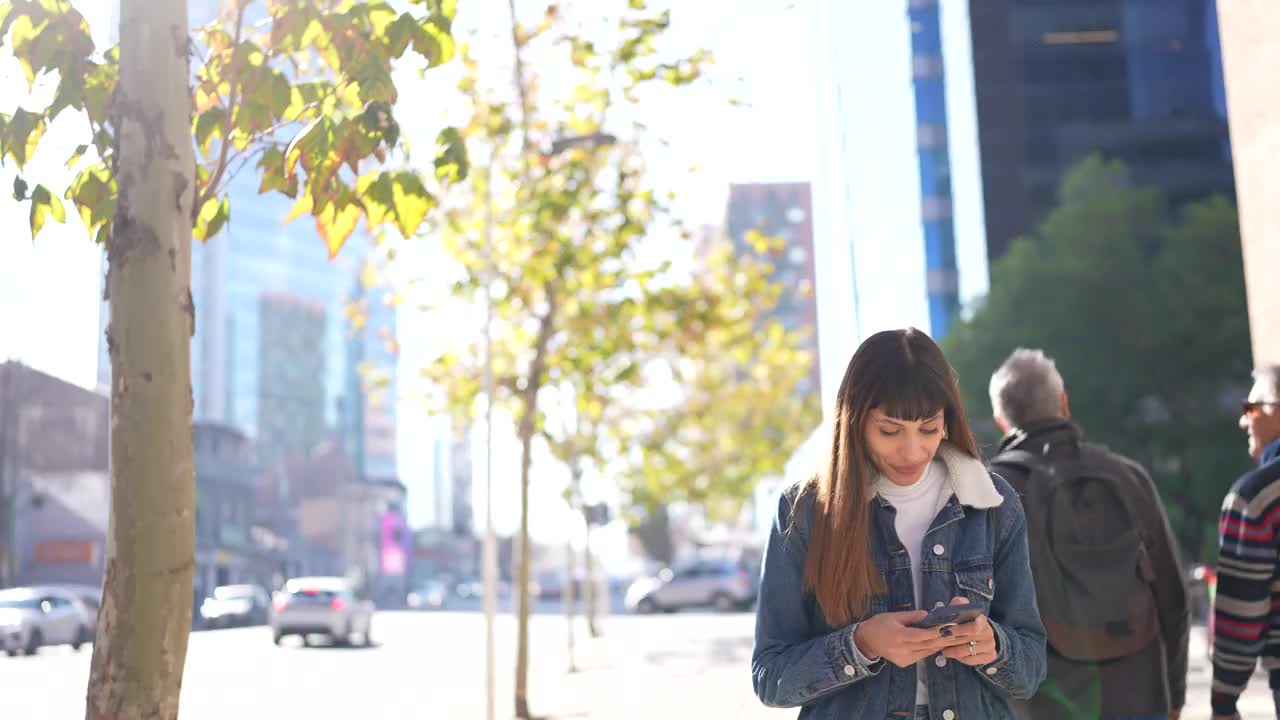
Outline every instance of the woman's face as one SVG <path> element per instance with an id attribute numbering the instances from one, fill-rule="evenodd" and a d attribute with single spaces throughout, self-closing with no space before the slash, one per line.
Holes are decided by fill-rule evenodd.
<path id="1" fill-rule="evenodd" d="M 870 412 L 864 428 L 864 438 L 868 452 L 877 469 L 893 483 L 905 486 L 913 484 L 920 478 L 934 457 L 943 438 L 944 423 L 942 410 L 932 417 L 917 421 L 904 420 L 890 417 L 877 407 Z"/>

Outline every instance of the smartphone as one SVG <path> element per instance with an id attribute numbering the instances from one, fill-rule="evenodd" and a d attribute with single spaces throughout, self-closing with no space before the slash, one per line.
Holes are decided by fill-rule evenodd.
<path id="1" fill-rule="evenodd" d="M 975 604 L 969 603 L 944 606 L 931 611 L 928 616 L 914 626 L 920 628 L 928 628 L 967 623 L 973 621 L 983 612 L 981 607 Z"/>

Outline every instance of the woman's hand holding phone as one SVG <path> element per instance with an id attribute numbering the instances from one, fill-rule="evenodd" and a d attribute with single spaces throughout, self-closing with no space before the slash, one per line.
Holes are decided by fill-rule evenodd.
<path id="1" fill-rule="evenodd" d="M 973 621 L 945 626 L 938 631 L 949 631 L 950 639 L 959 641 L 942 650 L 943 656 L 971 666 L 985 665 L 994 661 L 998 654 L 998 650 L 994 631 L 985 615 L 979 614 Z M 969 601 L 965 598 L 953 598 L 951 605 L 967 604 Z"/>
<path id="2" fill-rule="evenodd" d="M 906 668 L 923 659 L 959 644 L 967 645 L 969 638 L 959 639 L 954 636 L 943 635 L 939 628 L 927 628 L 913 627 L 929 614 L 924 611 L 881 613 L 859 623 L 854 634 L 854 642 L 861 653 L 872 660 L 881 658 L 901 668 Z"/>

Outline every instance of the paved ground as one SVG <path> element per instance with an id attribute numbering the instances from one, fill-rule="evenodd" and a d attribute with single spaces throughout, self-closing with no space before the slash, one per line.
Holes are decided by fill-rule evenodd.
<path id="1" fill-rule="evenodd" d="M 279 717 L 471 720 L 483 718 L 483 619 L 475 612 L 380 613 L 374 630 L 380 645 L 372 649 L 274 647 L 266 630 L 261 628 L 197 633 L 192 637 L 183 695 L 183 720 L 253 719 Z M 579 636 L 578 672 L 568 673 L 564 620 L 550 613 L 535 616 L 532 628 L 533 668 L 530 697 L 533 713 L 558 720 L 778 720 L 795 717 L 795 712 L 761 708 L 751 691 L 749 677 L 752 617 L 748 614 L 690 614 L 608 618 L 605 638 L 592 641 Z M 0 658 L 0 717 L 45 720 L 81 719 L 90 650 L 47 649 L 35 658 Z M 511 718 L 514 621 L 508 616 L 499 617 L 499 720 Z M 1185 720 L 1207 718 L 1208 673 L 1203 662 L 1203 639 L 1198 635 L 1192 651 L 1196 662 L 1190 676 L 1191 698 Z M 1264 679 L 1258 677 L 1244 707 L 1246 719 L 1274 717 Z"/>

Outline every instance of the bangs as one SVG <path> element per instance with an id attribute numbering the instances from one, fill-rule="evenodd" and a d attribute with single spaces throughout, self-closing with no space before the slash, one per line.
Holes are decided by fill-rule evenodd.
<path id="1" fill-rule="evenodd" d="M 946 386 L 923 367 L 898 364 L 894 364 L 885 369 L 880 381 L 874 384 L 866 411 L 879 407 L 890 418 L 907 421 L 923 421 L 934 417 L 949 407 L 949 395 Z"/>

